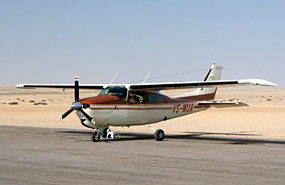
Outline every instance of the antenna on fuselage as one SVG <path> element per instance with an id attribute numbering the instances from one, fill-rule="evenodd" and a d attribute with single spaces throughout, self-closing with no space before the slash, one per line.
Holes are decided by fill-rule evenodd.
<path id="1" fill-rule="evenodd" d="M 112 84 L 116 77 L 117 77 L 118 73 L 118 71 L 112 79 L 110 83 L 108 84 Z"/>
<path id="2" fill-rule="evenodd" d="M 143 82 L 144 84 L 148 78 L 150 74 L 150 71 L 145 78 Z"/>

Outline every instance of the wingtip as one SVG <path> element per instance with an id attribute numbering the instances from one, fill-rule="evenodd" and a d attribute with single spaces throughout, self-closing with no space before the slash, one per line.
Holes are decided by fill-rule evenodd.
<path id="1" fill-rule="evenodd" d="M 32 84 L 19 84 L 15 86 L 17 87 L 15 88 L 22 89 L 34 89 L 37 87 L 33 87 L 29 86 Z"/>
<path id="2" fill-rule="evenodd" d="M 15 88 L 24 88 L 24 84 L 19 84 L 15 86 L 17 87 Z"/>
<path id="3" fill-rule="evenodd" d="M 239 101 L 235 103 L 240 106 L 247 106 L 248 108 L 249 105 L 243 102 Z"/>
<path id="4" fill-rule="evenodd" d="M 278 86 L 278 84 L 272 83 L 272 82 L 261 79 L 247 79 L 245 80 L 239 80 L 240 85 L 241 84 L 250 85 L 267 86 Z"/>
<path id="5" fill-rule="evenodd" d="M 257 79 L 256 81 L 256 85 L 267 86 L 278 86 L 278 84 L 268 81 L 260 79 Z"/>

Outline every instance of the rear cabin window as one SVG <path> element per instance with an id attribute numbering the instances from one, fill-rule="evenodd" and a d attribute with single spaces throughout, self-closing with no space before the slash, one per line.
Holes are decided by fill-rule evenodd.
<path id="1" fill-rule="evenodd" d="M 164 103 L 165 101 L 163 97 L 164 96 L 162 96 L 158 94 L 151 94 L 153 93 L 149 94 L 149 103 Z"/>
<path id="2" fill-rule="evenodd" d="M 150 93 L 144 92 L 130 92 L 129 101 L 132 103 L 164 103 L 165 101 L 162 95 Z"/>
<path id="3" fill-rule="evenodd" d="M 146 103 L 147 101 L 147 94 L 143 92 L 131 92 L 130 95 L 130 102 L 133 103 Z"/>

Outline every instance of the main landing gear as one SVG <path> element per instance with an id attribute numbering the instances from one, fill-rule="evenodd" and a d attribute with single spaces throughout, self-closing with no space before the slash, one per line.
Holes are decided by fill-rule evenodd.
<path id="1" fill-rule="evenodd" d="M 154 138 L 158 141 L 162 141 L 164 139 L 165 135 L 163 130 L 159 129 L 155 131 Z"/>
<path id="2" fill-rule="evenodd" d="M 146 127 L 151 128 L 154 132 L 154 138 L 158 141 L 160 141 L 164 140 L 165 136 L 165 134 L 163 130 L 161 129 L 156 130 L 152 127 L 148 125 L 145 125 Z"/>
<path id="3" fill-rule="evenodd" d="M 102 136 L 104 138 L 108 137 L 107 136 L 108 130 L 109 128 L 98 129 L 98 127 L 95 132 L 92 134 L 91 139 L 93 142 L 98 142 L 100 140 L 100 136 Z"/>

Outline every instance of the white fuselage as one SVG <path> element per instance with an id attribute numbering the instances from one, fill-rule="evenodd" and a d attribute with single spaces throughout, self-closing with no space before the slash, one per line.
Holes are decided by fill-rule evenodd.
<path id="1" fill-rule="evenodd" d="M 199 108 L 195 102 L 183 102 L 181 103 L 171 103 L 149 104 L 126 104 L 110 105 L 112 104 L 107 105 L 103 104 L 99 105 L 98 104 L 94 105 L 91 104 L 90 108 L 86 109 L 85 108 L 85 112 L 93 118 L 95 122 L 95 124 L 90 123 L 89 121 L 85 119 L 84 124 L 92 128 L 102 127 L 117 126 L 127 126 L 142 125 L 154 123 L 178 117 L 183 116 L 203 110 L 208 108 Z M 81 121 L 83 117 L 84 117 L 80 111 L 78 111 L 77 115 Z"/>

